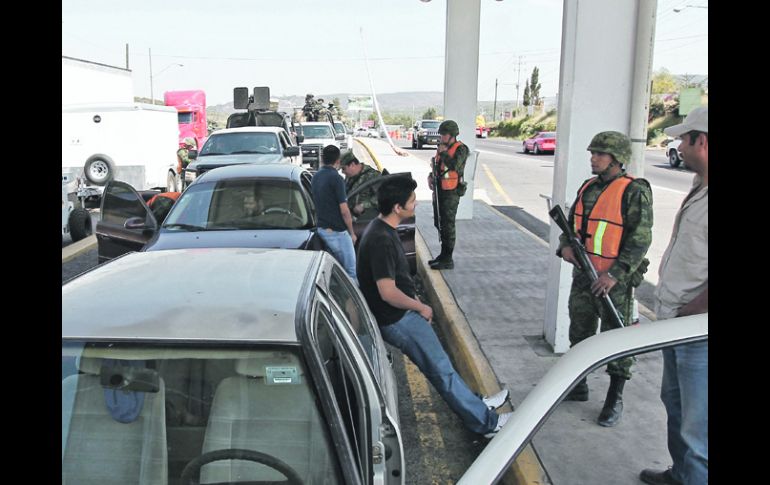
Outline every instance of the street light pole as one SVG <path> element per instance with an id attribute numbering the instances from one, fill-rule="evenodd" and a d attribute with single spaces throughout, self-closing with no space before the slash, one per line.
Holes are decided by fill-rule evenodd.
<path id="1" fill-rule="evenodd" d="M 155 105 L 154 101 L 153 80 L 152 69 L 151 52 L 151 48 L 149 48 L 149 66 L 150 78 L 151 98 L 151 103 Z"/>
<path id="2" fill-rule="evenodd" d="M 495 86 L 495 95 L 493 109 L 493 122 L 497 121 L 496 120 L 496 105 L 497 101 L 498 83 L 498 79 L 496 79 Z"/>

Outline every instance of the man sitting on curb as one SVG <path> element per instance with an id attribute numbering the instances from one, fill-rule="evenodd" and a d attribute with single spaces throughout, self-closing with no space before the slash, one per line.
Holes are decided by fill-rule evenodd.
<path id="1" fill-rule="evenodd" d="M 471 391 L 453 367 L 430 324 L 433 314 L 432 309 L 416 298 L 415 284 L 410 275 L 410 268 L 397 231 L 400 222 L 414 216 L 416 204 L 416 182 L 409 176 L 393 176 L 381 184 L 377 191 L 379 216 L 370 222 L 361 238 L 357 263 L 357 272 L 360 288 L 378 324 L 382 336 L 385 341 L 401 350 L 414 363 L 433 385 L 452 410 L 459 416 L 467 428 L 490 439 L 507 423 L 512 413 L 497 414 L 495 410 L 502 406 L 509 398 L 509 390 L 503 390 L 492 396 L 482 398 Z"/>

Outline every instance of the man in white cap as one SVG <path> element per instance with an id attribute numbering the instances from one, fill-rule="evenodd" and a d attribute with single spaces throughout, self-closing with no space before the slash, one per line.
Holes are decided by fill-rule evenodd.
<path id="1" fill-rule="evenodd" d="M 679 149 L 686 166 L 695 172 L 693 187 L 678 211 L 671 240 L 663 256 L 659 272 L 659 282 L 655 291 L 655 311 L 659 320 L 704 313 L 708 313 L 708 106 L 692 110 L 683 123 L 666 128 L 664 133 L 682 139 Z M 674 465 L 664 471 L 645 469 L 640 474 L 640 479 L 647 484 L 708 484 L 708 341 L 667 348 L 663 350 L 664 365 L 661 395 L 668 417 L 668 448 Z"/>

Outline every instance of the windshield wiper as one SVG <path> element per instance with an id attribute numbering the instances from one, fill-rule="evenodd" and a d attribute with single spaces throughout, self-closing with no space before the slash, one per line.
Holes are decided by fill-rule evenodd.
<path id="1" fill-rule="evenodd" d="M 259 153 L 252 150 L 242 150 L 240 151 L 234 151 L 229 154 L 254 154 Z"/>
<path id="2" fill-rule="evenodd" d="M 188 224 L 178 223 L 172 223 L 161 226 L 164 228 L 177 228 L 184 229 L 190 231 L 201 231 L 206 229 L 205 227 Z"/>
<path id="3" fill-rule="evenodd" d="M 215 155 L 223 155 L 226 153 L 218 152 L 211 151 L 209 152 L 199 154 L 202 155 L 206 155 L 204 156 Z"/>

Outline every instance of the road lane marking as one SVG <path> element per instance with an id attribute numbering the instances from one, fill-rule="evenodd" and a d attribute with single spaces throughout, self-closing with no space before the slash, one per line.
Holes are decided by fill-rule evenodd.
<path id="1" fill-rule="evenodd" d="M 486 164 L 482 163 L 482 167 L 495 188 L 500 194 L 509 206 L 513 206 L 514 204 L 512 200 L 508 196 L 505 192 L 502 187 L 494 176 L 489 168 Z"/>
<path id="2" fill-rule="evenodd" d="M 430 392 L 428 381 L 415 365 L 403 354 L 403 358 L 407 380 L 411 395 L 417 426 L 417 436 L 420 442 L 422 470 L 430 470 L 431 476 L 431 484 L 440 485 L 448 483 L 450 476 L 446 465 L 441 461 L 444 454 L 445 445 L 440 428 L 437 414 L 432 411 L 434 407 Z"/>

